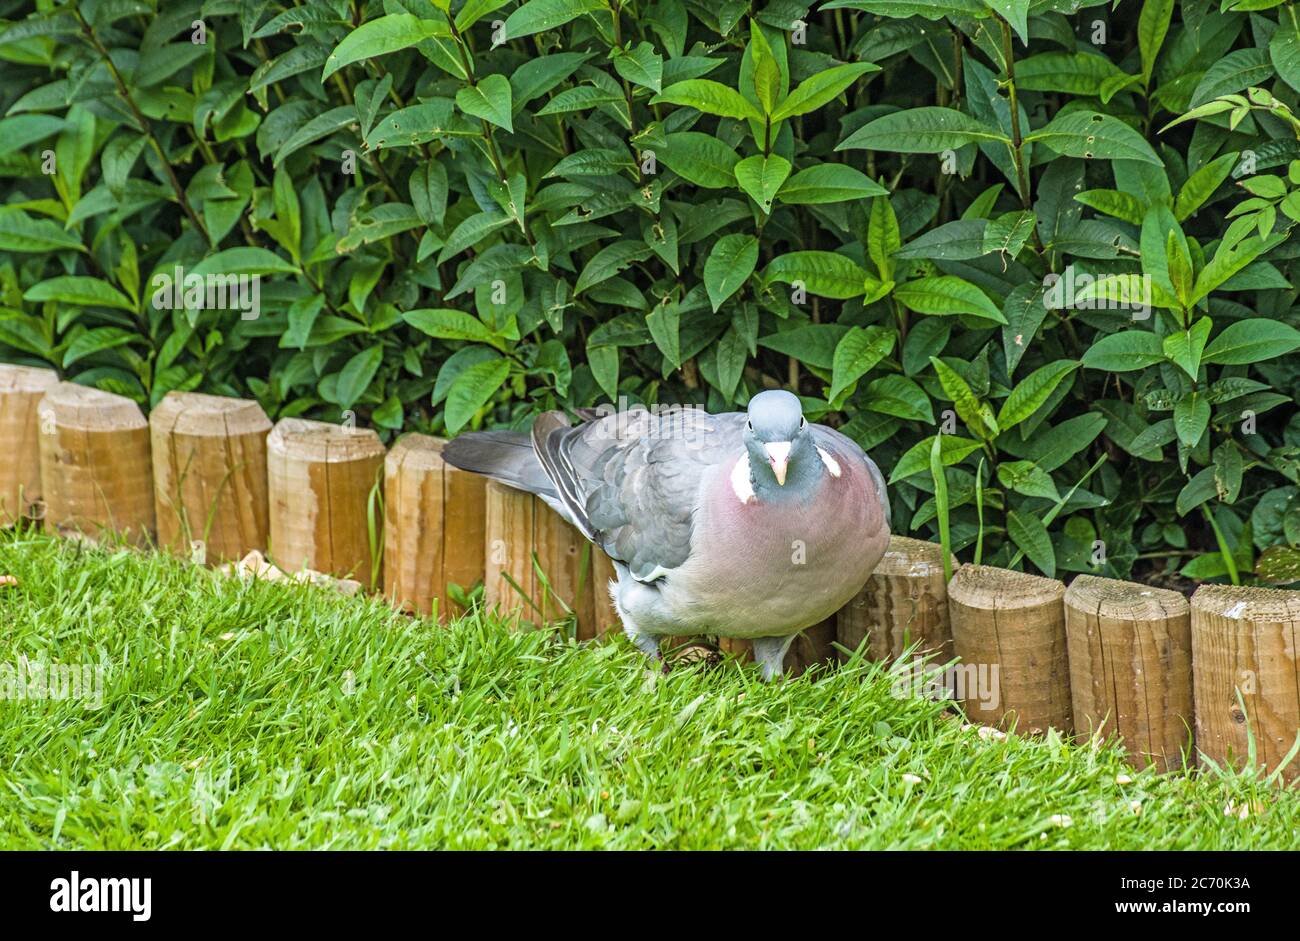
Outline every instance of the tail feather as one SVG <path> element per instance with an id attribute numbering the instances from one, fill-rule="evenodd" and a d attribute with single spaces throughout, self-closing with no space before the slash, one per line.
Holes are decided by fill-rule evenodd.
<path id="1" fill-rule="evenodd" d="M 558 499 L 555 487 L 550 481 L 534 451 L 530 435 L 520 432 L 489 431 L 462 434 L 448 442 L 442 452 L 443 459 L 457 468 L 482 474 L 509 486 L 547 498 Z"/>
<path id="2" fill-rule="evenodd" d="M 564 450 L 566 434 L 573 431 L 565 414 L 560 411 L 550 411 L 538 416 L 534 422 L 531 435 L 533 449 L 546 475 L 554 487 L 558 498 L 556 504 L 552 504 L 563 517 L 579 528 L 588 539 L 595 540 L 596 534 L 587 515 L 577 473 Z"/>

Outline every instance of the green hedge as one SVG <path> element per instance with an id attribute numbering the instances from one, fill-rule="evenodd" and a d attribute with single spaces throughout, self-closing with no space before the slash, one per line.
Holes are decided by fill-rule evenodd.
<path id="1" fill-rule="evenodd" d="M 797 387 L 811 416 L 842 427 L 890 471 L 897 529 L 928 536 L 943 521 L 962 557 L 1043 570 L 1293 581 L 1300 572 L 1300 419 L 1292 228 L 1300 215 L 1299 28 L 1293 7 L 1266 0 L 1212 2 L 1057 0 L 832 0 L 826 4 L 583 0 L 442 0 L 37 3 L 0 2 L 0 360 L 51 364 L 78 380 L 154 403 L 173 388 L 256 396 L 271 415 L 356 416 L 388 433 L 524 424 L 539 410 L 619 399 L 741 407 L 762 386 Z M 176 306 L 158 274 L 255 276 L 256 311 Z"/>

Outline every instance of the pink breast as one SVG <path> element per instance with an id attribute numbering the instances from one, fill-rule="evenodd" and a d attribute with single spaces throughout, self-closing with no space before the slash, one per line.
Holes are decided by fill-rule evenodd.
<path id="1" fill-rule="evenodd" d="M 706 538 L 710 559 L 691 575 L 692 587 L 711 600 L 709 616 L 720 622 L 733 621 L 734 635 L 745 637 L 750 625 L 779 626 L 792 632 L 830 615 L 849 600 L 867 580 L 887 541 L 882 512 L 865 469 L 855 461 L 840 461 L 841 477 L 826 474 L 818 487 L 797 501 L 765 502 L 756 497 L 742 504 L 731 486 L 727 466 L 710 485 L 706 509 L 697 519 L 696 539 Z M 718 633 L 729 633 L 721 623 Z"/>

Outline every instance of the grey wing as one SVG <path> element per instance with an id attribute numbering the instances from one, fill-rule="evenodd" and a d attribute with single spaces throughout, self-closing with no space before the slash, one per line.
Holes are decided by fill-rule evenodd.
<path id="1" fill-rule="evenodd" d="M 690 554 L 693 525 L 702 479 L 709 468 L 740 452 L 744 416 L 737 412 L 711 416 L 699 410 L 685 409 L 656 414 L 638 409 L 568 428 L 563 417 L 542 416 L 534 430 L 534 447 L 568 514 L 611 558 L 626 564 L 635 578 L 648 581 L 682 564 Z"/>
<path id="2" fill-rule="evenodd" d="M 812 425 L 816 444 L 838 458 L 848 458 L 855 455 L 865 463 L 868 472 L 874 484 L 883 509 L 886 526 L 892 530 L 892 515 L 889 497 L 885 481 L 881 472 L 875 463 L 855 441 L 840 432 L 823 425 Z"/>

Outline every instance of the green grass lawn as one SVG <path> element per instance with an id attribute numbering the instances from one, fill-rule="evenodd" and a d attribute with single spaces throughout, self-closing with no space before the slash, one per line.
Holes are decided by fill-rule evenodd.
<path id="1" fill-rule="evenodd" d="M 887 672 L 868 664 L 764 686 L 751 666 L 683 667 L 655 676 L 626 641 L 579 645 L 553 632 L 512 632 L 485 615 L 465 618 L 448 629 L 393 614 L 382 604 L 305 586 L 243 582 L 156 556 L 94 550 L 34 535 L 0 534 L 0 573 L 18 576 L 19 586 L 0 589 L 0 662 L 106 663 L 101 708 L 82 700 L 0 700 L 0 848 L 1138 848 L 1278 848 L 1295 846 L 1300 818 L 1296 793 L 1278 791 L 1249 774 L 1159 775 L 1131 770 L 1117 750 L 1046 739 L 985 739 L 934 702 L 893 697 Z"/>

